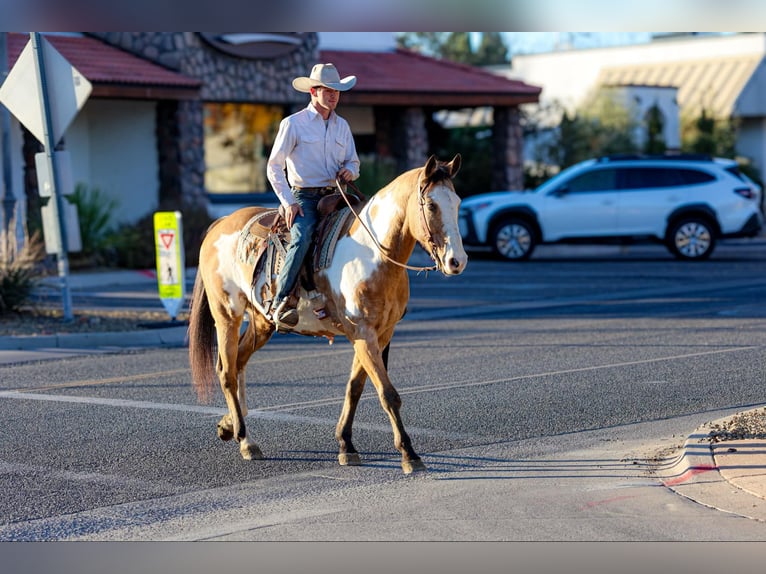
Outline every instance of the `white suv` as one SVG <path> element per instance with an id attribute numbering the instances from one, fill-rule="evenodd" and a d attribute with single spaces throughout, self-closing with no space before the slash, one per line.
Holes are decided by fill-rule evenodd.
<path id="1" fill-rule="evenodd" d="M 485 193 L 464 198 L 460 211 L 460 229 L 464 244 L 490 246 L 497 255 L 508 260 L 523 260 L 529 258 L 537 244 L 560 242 L 600 243 L 613 242 L 660 241 L 679 259 L 697 260 L 709 257 L 719 238 L 754 236 L 761 230 L 764 221 L 760 206 L 762 189 L 741 172 L 735 160 L 680 154 L 661 156 L 613 156 L 588 160 L 567 168 L 533 191 Z"/>

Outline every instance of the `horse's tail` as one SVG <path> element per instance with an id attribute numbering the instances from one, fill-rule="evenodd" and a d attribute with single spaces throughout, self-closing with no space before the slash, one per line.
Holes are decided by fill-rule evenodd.
<path id="1" fill-rule="evenodd" d="M 190 305 L 188 335 L 189 357 L 192 381 L 198 397 L 201 402 L 208 402 L 212 396 L 215 380 L 214 360 L 215 356 L 215 325 L 210 309 L 207 293 L 201 275 L 198 271 L 195 281 Z"/>

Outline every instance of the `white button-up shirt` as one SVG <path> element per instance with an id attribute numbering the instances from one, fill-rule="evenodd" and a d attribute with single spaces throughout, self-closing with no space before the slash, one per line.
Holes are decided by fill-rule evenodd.
<path id="1" fill-rule="evenodd" d="M 353 179 L 358 178 L 360 165 L 350 128 L 346 120 L 332 111 L 326 123 L 310 102 L 306 108 L 287 117 L 281 121 L 267 165 L 267 177 L 281 203 L 286 207 L 296 201 L 290 187 L 317 187 L 334 186 L 337 173 L 342 168 L 348 169 L 353 175 Z M 285 174 L 285 166 L 287 170 L 287 178 Z"/>

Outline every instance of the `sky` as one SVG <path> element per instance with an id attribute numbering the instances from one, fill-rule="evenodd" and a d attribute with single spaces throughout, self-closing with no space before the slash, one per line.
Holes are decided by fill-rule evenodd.
<path id="1" fill-rule="evenodd" d="M 590 48 L 646 42 L 651 39 L 652 32 L 502 32 L 511 54 L 524 54 L 553 51 L 554 49 L 567 47 L 580 48 Z M 326 49 L 342 49 L 352 46 L 358 49 L 368 50 L 387 49 L 395 45 L 395 36 L 401 32 L 319 32 L 321 46 Z M 472 38 L 476 47 L 480 39 L 480 32 L 474 32 Z"/>
<path id="2" fill-rule="evenodd" d="M 558 48 L 591 48 L 630 44 L 644 43 L 650 41 L 652 32 L 506 32 L 502 32 L 512 54 L 524 54 L 553 51 Z"/>

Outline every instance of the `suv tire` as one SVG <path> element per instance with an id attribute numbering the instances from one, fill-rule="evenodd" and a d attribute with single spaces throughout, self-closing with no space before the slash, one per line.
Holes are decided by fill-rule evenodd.
<path id="1" fill-rule="evenodd" d="M 515 218 L 507 218 L 502 220 L 494 226 L 490 235 L 490 244 L 494 253 L 502 259 L 513 261 L 528 260 L 537 245 L 536 235 L 532 225 L 523 219 Z"/>
<path id="2" fill-rule="evenodd" d="M 716 244 L 716 240 L 714 228 L 707 219 L 700 217 L 686 217 L 672 223 L 668 230 L 667 239 L 667 246 L 669 250 L 676 258 L 684 260 L 700 260 L 707 259 L 712 253 Z"/>

